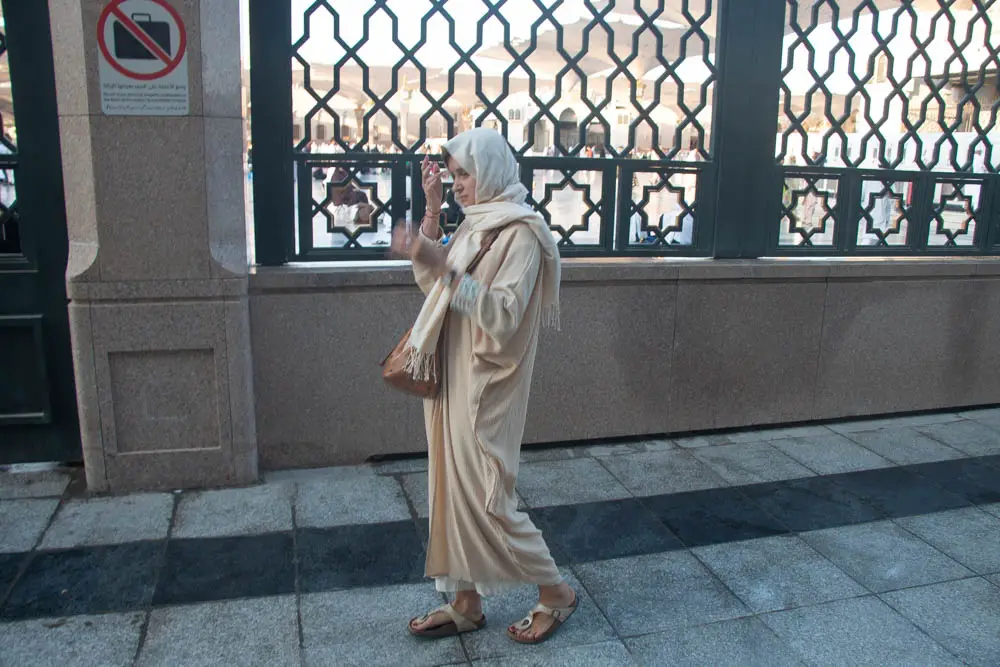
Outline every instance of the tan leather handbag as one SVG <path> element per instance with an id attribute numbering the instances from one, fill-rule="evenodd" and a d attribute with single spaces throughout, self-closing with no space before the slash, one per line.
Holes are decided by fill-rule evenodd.
<path id="1" fill-rule="evenodd" d="M 447 321 L 442 328 L 442 338 L 439 338 L 438 346 L 434 356 L 434 366 L 429 380 L 416 380 L 405 370 L 408 344 L 412 328 L 408 330 L 394 348 L 381 363 L 383 379 L 389 386 L 400 391 L 423 398 L 435 398 L 440 391 L 442 368 L 441 362 L 443 331 Z M 499 228 L 489 232 L 481 243 L 479 250 L 465 272 L 471 274 L 498 238 L 503 228 Z"/>

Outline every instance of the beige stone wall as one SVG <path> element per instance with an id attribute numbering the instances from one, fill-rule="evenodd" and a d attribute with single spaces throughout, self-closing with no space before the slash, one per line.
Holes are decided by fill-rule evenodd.
<path id="1" fill-rule="evenodd" d="M 89 490 L 114 492 L 252 483 L 258 479 L 247 289 L 248 268 L 243 183 L 243 134 L 239 23 L 235 4 L 217 0 L 186 0 L 173 3 L 186 26 L 190 107 L 186 116 L 107 116 L 101 111 L 96 24 L 108 0 L 50 0 L 70 252 L 66 276 L 83 451 Z"/>
<path id="2" fill-rule="evenodd" d="M 565 262 L 562 332 L 543 334 L 525 440 L 530 443 L 648 435 L 1000 403 L 1000 262 L 971 260 L 687 262 L 580 260 Z M 250 276 L 250 309 L 258 443 L 262 469 L 355 463 L 376 455 L 422 451 L 425 446 L 420 402 L 384 388 L 377 364 L 413 320 L 422 300 L 405 266 L 259 269 Z"/>

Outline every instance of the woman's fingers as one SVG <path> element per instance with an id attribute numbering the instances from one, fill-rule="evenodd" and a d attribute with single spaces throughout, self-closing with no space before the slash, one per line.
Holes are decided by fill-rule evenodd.
<path id="1" fill-rule="evenodd" d="M 390 252 L 392 256 L 398 259 L 408 258 L 414 234 L 405 221 L 399 220 L 396 226 L 392 233 L 392 242 L 390 248 Z"/>

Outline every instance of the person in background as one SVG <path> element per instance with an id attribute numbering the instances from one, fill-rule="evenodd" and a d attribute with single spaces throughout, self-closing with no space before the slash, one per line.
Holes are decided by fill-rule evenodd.
<path id="1" fill-rule="evenodd" d="M 371 216 L 374 210 L 365 193 L 353 183 L 347 170 L 341 167 L 336 167 L 333 171 L 328 184 L 330 199 L 334 207 L 335 225 L 347 227 L 353 225 L 365 226 L 371 224 Z"/>

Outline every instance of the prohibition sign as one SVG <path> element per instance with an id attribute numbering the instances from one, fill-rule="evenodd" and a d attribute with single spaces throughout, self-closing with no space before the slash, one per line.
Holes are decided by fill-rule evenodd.
<path id="1" fill-rule="evenodd" d="M 164 77 L 173 71 L 183 60 L 186 48 L 186 32 L 181 15 L 165 0 L 146 0 L 163 8 L 175 22 L 179 36 L 178 43 L 173 55 L 165 51 L 134 19 L 121 10 L 121 5 L 129 0 L 113 0 L 102 12 L 97 23 L 97 35 L 100 51 L 109 65 L 125 77 L 142 81 L 151 81 Z M 114 55 L 108 47 L 106 34 L 107 22 L 113 18 L 158 60 L 164 65 L 161 69 L 151 72 L 138 72 L 125 67 Z"/>

